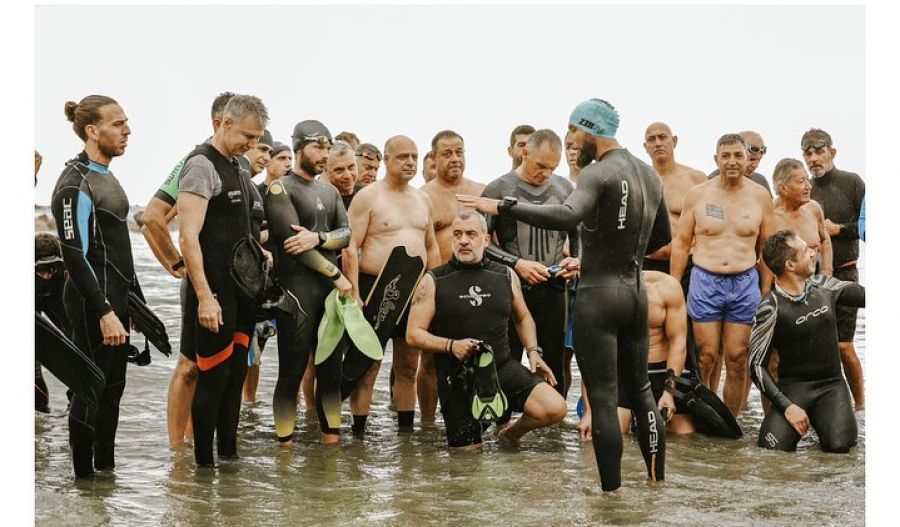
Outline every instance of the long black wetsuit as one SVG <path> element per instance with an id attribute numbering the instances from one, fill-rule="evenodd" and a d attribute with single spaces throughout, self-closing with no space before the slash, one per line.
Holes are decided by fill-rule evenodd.
<path id="1" fill-rule="evenodd" d="M 839 234 L 831 237 L 833 252 L 833 276 L 840 280 L 858 282 L 859 276 L 856 263 L 859 257 L 859 240 L 858 221 L 865 192 L 865 184 L 859 175 L 835 168 L 820 177 L 812 178 L 811 198 L 821 205 L 825 217 L 841 227 Z M 853 342 L 856 327 L 857 309 L 849 306 L 837 306 L 838 335 L 841 342 Z"/>
<path id="2" fill-rule="evenodd" d="M 489 219 L 489 234 L 496 234 L 499 244 L 491 243 L 485 253 L 487 257 L 513 268 L 520 259 L 535 261 L 549 267 L 558 263 L 564 258 L 563 249 L 567 239 L 573 256 L 577 258 L 579 246 L 577 228 L 568 232 L 542 229 L 525 223 L 508 216 L 496 216 Z M 533 286 L 523 283 L 523 294 L 527 307 L 536 323 L 538 344 L 543 349 L 544 359 L 558 380 L 557 391 L 564 396 L 567 383 L 565 378 L 566 280 L 552 278 L 546 282 Z M 482 196 L 498 199 L 508 196 L 516 197 L 520 202 L 541 205 L 563 204 L 575 187 L 566 179 L 553 174 L 539 187 L 526 182 L 513 170 L 489 184 L 483 191 Z M 512 357 L 521 362 L 523 352 L 523 346 L 511 322 L 509 333 L 509 346 Z"/>
<path id="3" fill-rule="evenodd" d="M 528 223 L 548 229 L 571 231 L 581 222 L 582 262 L 574 315 L 575 353 L 581 373 L 587 385 L 592 414 L 593 443 L 603 490 L 614 490 L 622 484 L 620 471 L 622 444 L 617 415 L 618 383 L 623 383 L 623 390 L 632 402 L 638 425 L 638 438 L 650 479 L 664 480 L 665 429 L 651 392 L 647 369 L 648 343 L 647 300 L 641 277 L 643 257 L 672 241 L 661 181 L 653 169 L 622 148 L 608 152 L 581 172 L 578 186 L 563 205 L 533 205 L 520 203 L 503 209 L 503 213 Z"/>
<path id="4" fill-rule="evenodd" d="M 85 152 L 67 163 L 56 185 L 52 201 L 52 209 L 62 247 L 62 254 L 69 277 L 64 289 L 65 310 L 72 328 L 71 335 L 73 342 L 96 363 L 105 376 L 106 385 L 97 408 L 91 407 L 78 394 L 73 395 L 69 415 L 69 437 L 76 476 L 90 476 L 94 470 L 115 468 L 114 446 L 119 414 L 119 404 L 125 387 L 127 354 L 124 346 L 104 346 L 99 319 L 113 310 L 125 329 L 130 326 L 128 311 L 128 293 L 132 289 L 143 299 L 134 270 L 127 220 L 129 204 L 123 188 L 107 167 L 89 160 Z"/>
<path id="5" fill-rule="evenodd" d="M 298 390 L 310 356 L 316 349 L 318 327 L 324 312 L 324 300 L 334 287 L 333 281 L 340 275 L 335 263 L 340 250 L 348 245 L 350 232 L 347 214 L 337 190 L 332 185 L 315 180 L 309 181 L 290 171 L 270 185 L 265 195 L 265 206 L 270 239 L 277 248 L 275 255 L 277 274 L 280 285 L 296 296 L 304 313 L 299 320 L 277 319 L 278 335 L 279 372 L 273 399 L 273 410 L 278 440 L 285 442 L 292 439 L 295 425 Z M 283 242 L 297 233 L 290 226 L 297 225 L 319 233 L 322 243 L 315 249 L 293 256 L 284 251 Z M 321 398 L 317 396 L 316 406 L 322 431 L 336 434 L 338 430 L 328 429 Z"/>
<path id="6" fill-rule="evenodd" d="M 232 250 L 238 241 L 253 234 L 251 222 L 255 209 L 261 208 L 248 171 L 234 159 L 227 159 L 209 143 L 199 146 L 186 157 L 184 174 L 179 187 L 184 193 L 192 158 L 203 157 L 210 162 L 221 183 L 221 191 L 210 197 L 199 239 L 205 277 L 220 306 L 224 324 L 214 333 L 200 325 L 198 315 L 199 301 L 189 276 L 182 308 L 183 328 L 190 328 L 185 334 L 195 342 L 190 348 L 195 350 L 199 375 L 192 406 L 195 460 L 199 466 L 214 466 L 213 439 L 215 434 L 218 457 L 237 458 L 237 430 L 241 400 L 241 391 L 247 368 L 247 353 L 250 333 L 255 322 L 252 304 L 238 293 L 229 272 Z"/>
<path id="7" fill-rule="evenodd" d="M 848 387 L 842 375 L 836 320 L 836 306 L 865 307 L 865 289 L 858 284 L 823 276 L 813 276 L 807 283 L 803 293 L 796 298 L 776 286 L 763 300 L 758 307 L 751 334 L 749 354 L 751 378 L 763 395 L 772 402 L 773 408 L 765 417 L 760 429 L 758 443 L 760 447 L 788 451 L 795 449 L 800 437 L 784 416 L 784 412 L 792 403 L 800 406 L 807 414 L 821 441 L 821 449 L 827 452 L 847 452 L 857 441 L 857 427 Z M 780 358 L 777 384 L 770 375 L 767 368 L 773 348 L 778 351 Z"/>
<path id="8" fill-rule="evenodd" d="M 543 381 L 535 376 L 512 356 L 509 344 L 508 329 L 512 320 L 512 270 L 500 264 L 484 259 L 476 264 L 464 264 L 453 258 L 449 263 L 431 271 L 435 284 L 435 314 L 429 329 L 433 335 L 455 339 L 473 338 L 483 341 L 492 347 L 500 385 L 508 400 L 510 409 L 517 412 L 523 412 L 525 403 L 532 390 Z M 471 416 L 472 386 L 458 359 L 448 353 L 435 354 L 438 392 L 450 447 L 458 447 L 481 443 L 482 425 Z"/>

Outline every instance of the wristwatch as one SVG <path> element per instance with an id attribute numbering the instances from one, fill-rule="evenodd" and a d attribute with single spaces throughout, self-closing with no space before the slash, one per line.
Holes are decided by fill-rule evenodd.
<path id="1" fill-rule="evenodd" d="M 675 378 L 674 370 L 668 368 L 666 379 L 664 386 L 664 390 L 670 394 L 674 394 L 676 387 L 675 381 L 674 376 Z"/>
<path id="2" fill-rule="evenodd" d="M 539 357 L 543 358 L 543 351 L 541 347 L 537 346 L 536 346 L 532 348 L 528 348 L 527 350 L 529 353 L 533 351 L 538 353 Z"/>
<path id="3" fill-rule="evenodd" d="M 507 211 L 518 203 L 518 199 L 514 197 L 510 196 L 504 196 L 500 202 L 497 207 L 498 214 L 502 214 Z"/>

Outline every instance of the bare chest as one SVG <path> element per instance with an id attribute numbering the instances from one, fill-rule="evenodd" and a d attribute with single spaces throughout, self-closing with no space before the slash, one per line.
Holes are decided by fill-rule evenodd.
<path id="1" fill-rule="evenodd" d="M 735 199 L 721 195 L 713 195 L 700 200 L 693 211 L 696 222 L 695 233 L 708 236 L 716 236 L 726 234 L 741 237 L 757 237 L 762 220 L 762 209 L 755 201 L 748 199 Z"/>

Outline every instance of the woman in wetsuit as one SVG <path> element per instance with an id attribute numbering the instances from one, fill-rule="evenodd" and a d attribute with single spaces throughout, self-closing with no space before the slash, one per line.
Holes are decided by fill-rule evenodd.
<path id="1" fill-rule="evenodd" d="M 577 188 L 562 205 L 534 205 L 510 199 L 492 200 L 461 196 L 460 202 L 485 212 L 503 215 L 546 229 L 573 231 L 581 222 L 582 264 L 574 315 L 574 341 L 579 368 L 587 385 L 592 414 L 593 443 L 603 490 L 612 491 L 622 485 L 620 472 L 622 445 L 616 410 L 619 382 L 632 402 L 638 425 L 638 440 L 651 480 L 664 480 L 665 427 L 651 392 L 647 369 L 648 342 L 646 293 L 641 280 L 642 259 L 671 240 L 667 211 L 659 178 L 650 166 L 635 157 L 619 145 L 614 138 L 619 116 L 609 103 L 593 98 L 576 107 L 569 120 L 571 139 L 581 145 L 579 162 L 583 167 Z"/>

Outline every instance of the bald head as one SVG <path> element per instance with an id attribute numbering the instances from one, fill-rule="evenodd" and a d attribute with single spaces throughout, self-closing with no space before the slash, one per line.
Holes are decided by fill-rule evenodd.
<path id="1" fill-rule="evenodd" d="M 413 178 L 416 174 L 418 166 L 418 154 L 416 144 L 408 137 L 400 135 L 389 138 L 384 145 L 384 159 L 386 174 L 386 179 L 398 182 L 407 182 Z"/>
<path id="2" fill-rule="evenodd" d="M 677 137 L 673 135 L 671 129 L 666 123 L 660 122 L 654 122 L 649 125 L 645 132 L 645 139 L 643 144 L 654 165 L 658 167 L 662 167 L 670 163 L 674 163 L 674 150 L 677 143 Z"/>
<path id="3" fill-rule="evenodd" d="M 662 122 L 654 122 L 649 125 L 645 131 L 645 138 L 652 133 L 658 131 L 663 131 L 667 134 L 671 136 L 672 134 L 671 128 L 666 123 Z"/>

